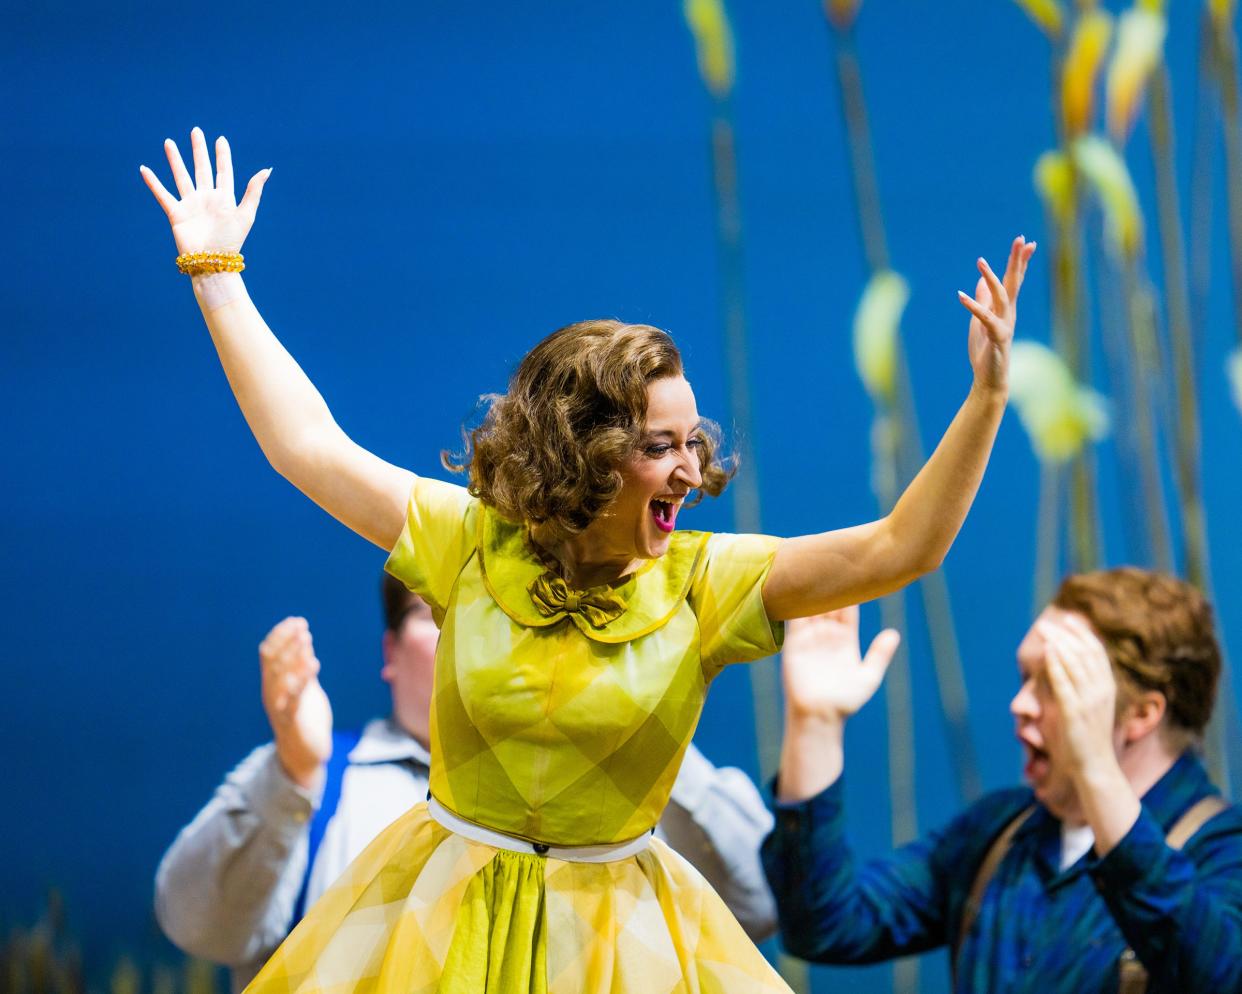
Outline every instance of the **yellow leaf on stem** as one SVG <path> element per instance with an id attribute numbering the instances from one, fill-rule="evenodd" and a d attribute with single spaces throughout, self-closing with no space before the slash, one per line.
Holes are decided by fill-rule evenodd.
<path id="1" fill-rule="evenodd" d="M 735 75 L 734 48 L 732 31 L 722 0 L 685 0 L 683 9 L 686 21 L 695 39 L 698 63 L 700 74 L 709 91 L 718 99 L 725 99 L 731 91 Z"/>
<path id="2" fill-rule="evenodd" d="M 1133 258 L 1143 246 L 1143 220 L 1136 191 L 1123 158 L 1112 144 L 1099 136 L 1092 135 L 1080 138 L 1073 145 L 1071 151 L 1075 165 L 1087 180 L 1098 197 L 1104 212 L 1108 242 L 1111 249 L 1126 258 Z"/>
<path id="3" fill-rule="evenodd" d="M 1067 364 L 1052 349 L 1034 342 L 1021 341 L 1013 343 L 1010 360 L 1010 397 L 1040 461 L 1058 464 L 1076 458 L 1088 441 L 1097 441 L 1108 435 L 1109 419 L 1105 401 L 1097 392 L 1076 382 Z"/>
<path id="4" fill-rule="evenodd" d="M 1168 26 L 1164 14 L 1155 10 L 1136 6 L 1121 15 L 1118 25 L 1116 48 L 1108 71 L 1106 89 L 1106 115 L 1108 130 L 1115 141 L 1122 144 L 1128 136 L 1138 115 L 1145 89 L 1151 74 L 1161 61 Z"/>
<path id="5" fill-rule="evenodd" d="M 1236 5 L 1236 0 L 1208 0 L 1208 10 L 1218 31 L 1232 30 L 1232 22 Z"/>
<path id="6" fill-rule="evenodd" d="M 1062 225 L 1067 224 L 1073 216 L 1075 204 L 1073 165 L 1065 154 L 1055 150 L 1050 150 L 1042 154 L 1037 161 L 1034 170 L 1034 180 L 1035 186 L 1050 214 Z"/>
<path id="7" fill-rule="evenodd" d="M 1234 349 L 1227 361 L 1226 370 L 1230 385 L 1233 400 L 1240 413 L 1242 413 L 1242 345 Z"/>
<path id="8" fill-rule="evenodd" d="M 1100 68 L 1111 37 L 1112 17 L 1102 10 L 1088 10 L 1080 16 L 1074 28 L 1062 69 L 1061 90 L 1063 121 L 1067 138 L 1073 138 L 1089 130 L 1094 110 L 1095 87 Z"/>
<path id="9" fill-rule="evenodd" d="M 895 395 L 897 359 L 897 344 L 901 318 L 909 298 L 909 286 L 900 275 L 890 270 L 881 270 L 873 275 L 864 290 L 855 313 L 853 329 L 853 346 L 856 369 L 872 400 L 879 405 L 890 405 Z"/>
<path id="10" fill-rule="evenodd" d="M 1056 0 L 1014 0 L 1017 4 L 1040 29 L 1053 39 L 1059 38 L 1064 26 L 1065 16 L 1063 6 Z"/>

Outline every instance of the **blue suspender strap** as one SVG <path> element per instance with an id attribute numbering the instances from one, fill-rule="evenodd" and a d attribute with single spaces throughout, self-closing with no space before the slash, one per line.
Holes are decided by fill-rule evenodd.
<path id="1" fill-rule="evenodd" d="M 347 730 L 333 733 L 333 750 L 327 765 L 323 792 L 320 804 L 310 822 L 306 867 L 295 906 L 291 929 L 305 916 L 308 887 L 312 870 L 328 823 L 335 813 L 339 803 L 344 772 L 349 764 L 349 754 L 362 736 L 359 730 Z"/>

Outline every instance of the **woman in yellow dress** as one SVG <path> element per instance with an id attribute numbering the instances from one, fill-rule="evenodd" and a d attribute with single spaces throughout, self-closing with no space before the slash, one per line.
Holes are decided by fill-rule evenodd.
<path id="1" fill-rule="evenodd" d="M 889 515 L 868 525 L 790 539 L 677 531 L 677 515 L 693 494 L 722 492 L 730 474 L 716 454 L 714 427 L 700 418 L 676 348 L 667 334 L 649 326 L 590 320 L 555 331 L 523 359 L 505 395 L 495 400 L 462 461 L 469 488 L 414 476 L 358 447 L 338 428 L 322 398 L 262 320 L 236 270 L 268 173 L 257 173 L 237 204 L 227 141 L 216 144 L 216 176 L 202 131 L 192 132 L 194 180 L 171 139 L 165 144 L 179 200 L 144 165 L 142 175 L 165 212 L 226 374 L 248 423 L 273 467 L 338 520 L 391 553 L 387 568 L 430 603 L 441 628 L 433 696 L 430 798 L 395 821 L 347 870 L 279 949 L 248 989 L 262 994 L 363 992 L 540 994 L 788 991 L 715 894 L 687 863 L 651 836 L 700 713 L 707 685 L 726 664 L 770 656 L 779 646 L 782 622 L 884 595 L 940 564 L 973 500 L 1007 399 L 1006 372 L 1019 288 L 1035 244 L 1014 240 L 1003 281 L 982 261 L 975 297 L 960 295 L 972 317 L 968 341 L 974 386 L 936 451 Z"/>

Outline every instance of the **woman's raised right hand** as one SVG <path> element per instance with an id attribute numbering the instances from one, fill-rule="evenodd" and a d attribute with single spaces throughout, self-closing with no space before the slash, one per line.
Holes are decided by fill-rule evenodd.
<path id="1" fill-rule="evenodd" d="M 195 173 L 192 181 L 175 141 L 165 140 L 165 150 L 180 199 L 170 194 L 151 169 L 144 165 L 140 167 L 141 175 L 169 219 L 178 253 L 217 252 L 239 252 L 254 220 L 264 186 L 271 172 L 270 168 L 259 171 L 250 179 L 240 204 L 236 202 L 231 152 L 227 140 L 221 136 L 216 143 L 216 174 L 213 180 L 211 160 L 202 129 L 195 127 L 190 134 Z"/>

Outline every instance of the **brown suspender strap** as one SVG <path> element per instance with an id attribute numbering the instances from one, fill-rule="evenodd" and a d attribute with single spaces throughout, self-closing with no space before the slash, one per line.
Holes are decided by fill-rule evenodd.
<path id="1" fill-rule="evenodd" d="M 954 977 L 957 973 L 957 963 L 963 943 L 973 926 L 980 910 L 986 889 L 1009 849 L 1014 836 L 1036 808 L 1032 804 L 1018 813 L 1004 828 L 991 844 L 977 870 L 964 906 L 952 953 L 952 965 Z"/>
<path id="2" fill-rule="evenodd" d="M 1121 955 L 1118 966 L 1118 988 L 1119 994 L 1146 994 L 1148 983 L 1148 973 L 1131 948 L 1127 947 Z"/>
<path id="3" fill-rule="evenodd" d="M 1176 850 L 1181 850 L 1189 839 L 1195 835 L 1209 820 L 1226 809 L 1227 804 L 1220 795 L 1210 795 L 1202 798 L 1184 813 L 1170 830 L 1166 838 L 1166 844 Z"/>
<path id="4" fill-rule="evenodd" d="M 1210 795 L 1202 798 L 1188 809 L 1171 828 L 1165 839 L 1167 846 L 1180 851 L 1188 840 L 1209 820 L 1227 807 L 1226 802 L 1218 795 Z M 1131 948 L 1127 947 L 1119 960 L 1119 994 L 1145 994 L 1148 984 L 1148 973 Z"/>

